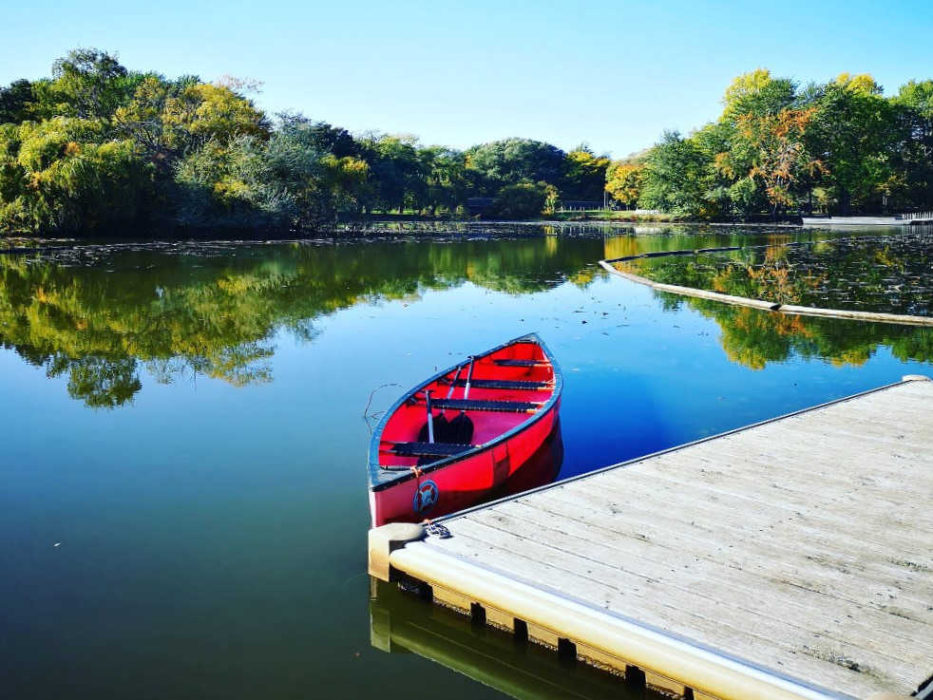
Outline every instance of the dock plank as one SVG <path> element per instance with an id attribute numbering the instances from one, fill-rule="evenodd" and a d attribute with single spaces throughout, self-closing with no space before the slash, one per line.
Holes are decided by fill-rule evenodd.
<path id="1" fill-rule="evenodd" d="M 544 510 L 551 519 L 567 529 L 582 528 L 587 538 L 597 538 L 609 546 L 629 550 L 634 542 L 656 551 L 656 556 L 675 557 L 681 552 L 688 551 L 694 556 L 694 563 L 708 561 L 763 577 L 777 584 L 784 584 L 791 575 L 795 582 L 786 585 L 802 586 L 802 572 L 806 573 L 808 589 L 821 591 L 830 586 L 838 595 L 860 600 L 864 597 L 866 575 L 875 581 L 871 591 L 879 600 L 873 601 L 882 611 L 891 609 L 892 596 L 900 595 L 898 602 L 902 614 L 906 613 L 905 605 L 915 609 L 917 615 L 922 615 L 930 601 L 916 598 L 896 588 L 896 582 L 905 579 L 909 581 L 924 575 L 884 556 L 868 559 L 803 545 L 796 547 L 775 545 L 769 541 L 761 541 L 753 548 L 745 548 L 726 541 L 708 529 L 699 530 L 690 523 L 672 520 L 653 524 L 651 514 L 633 528 L 624 530 L 591 515 L 589 511 L 582 510 L 570 499 L 544 501 L 542 497 L 536 504 L 536 508 Z M 856 574 L 851 582 L 840 581 L 839 572 Z M 625 519 L 632 524 L 632 510 L 627 510 Z M 683 563 L 683 569 L 695 568 L 693 564 Z"/>
<path id="2" fill-rule="evenodd" d="M 666 554 L 654 542 L 650 544 L 635 538 L 614 538 L 611 545 L 593 541 L 586 526 L 578 521 L 563 521 L 559 527 L 551 527 L 554 520 L 540 517 L 541 512 L 534 509 L 518 509 L 519 515 L 544 530 L 552 530 L 551 539 L 560 542 L 563 549 L 591 549 L 604 562 L 625 562 L 624 566 L 649 578 L 659 579 L 668 574 L 689 573 L 689 580 L 677 582 L 676 588 L 689 592 L 694 589 L 703 597 L 710 588 L 729 590 L 733 601 L 738 609 L 754 612 L 744 601 L 758 597 L 762 586 L 777 584 L 777 592 L 781 597 L 781 619 L 797 620 L 808 617 L 816 624 L 823 624 L 828 629 L 840 622 L 837 613 L 817 618 L 806 599 L 815 592 L 777 580 L 762 572 L 753 572 L 750 577 L 746 568 L 707 557 L 698 557 L 694 563 L 679 571 L 671 566 Z M 887 653 L 885 642 L 879 643 L 877 623 L 883 621 L 883 611 L 869 612 L 861 620 L 850 622 L 858 627 L 869 649 L 877 646 L 880 653 Z M 930 626 L 919 622 L 897 630 L 881 630 L 894 642 L 909 643 L 916 634 L 933 634 Z"/>

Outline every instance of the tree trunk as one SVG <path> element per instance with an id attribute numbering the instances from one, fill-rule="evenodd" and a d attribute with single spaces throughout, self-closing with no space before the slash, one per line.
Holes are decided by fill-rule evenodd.
<path id="1" fill-rule="evenodd" d="M 843 215 L 848 215 L 850 211 L 851 199 L 850 193 L 844 188 L 840 188 L 840 210 Z"/>

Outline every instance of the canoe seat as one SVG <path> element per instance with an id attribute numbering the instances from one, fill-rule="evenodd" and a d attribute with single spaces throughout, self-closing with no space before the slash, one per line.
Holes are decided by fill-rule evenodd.
<path id="1" fill-rule="evenodd" d="M 468 411 L 511 412 L 533 412 L 541 407 L 543 403 L 537 402 L 509 401 L 459 399 L 438 399 L 431 402 L 432 408 L 443 409 L 450 409 Z"/>
<path id="2" fill-rule="evenodd" d="M 436 456 L 440 457 L 451 456 L 473 449 L 476 445 L 445 443 L 411 442 L 398 442 L 390 449 L 394 454 L 402 456 L 426 456 L 431 457 Z"/>
<path id="3" fill-rule="evenodd" d="M 550 388 L 551 384 L 547 382 L 542 382 L 511 380 L 481 379 L 473 379 L 470 383 L 472 387 L 477 388 L 508 390 L 521 390 L 536 391 Z M 463 386 L 467 383 L 465 379 L 458 379 L 454 382 L 444 377 L 441 381 L 447 384 L 453 384 L 458 387 Z"/>
<path id="4" fill-rule="evenodd" d="M 548 362 L 528 359 L 495 359 L 494 363 L 499 366 L 516 367 L 526 367 L 545 366 L 549 364 Z"/>

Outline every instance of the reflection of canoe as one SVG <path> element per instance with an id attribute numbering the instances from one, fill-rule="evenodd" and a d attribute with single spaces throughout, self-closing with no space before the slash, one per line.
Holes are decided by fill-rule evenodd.
<path id="1" fill-rule="evenodd" d="M 501 492 L 509 482 L 523 480 L 526 468 L 534 469 L 534 457 L 556 427 L 562 384 L 561 373 L 549 350 L 534 333 L 516 339 L 445 370 L 408 392 L 391 407 L 374 432 L 369 454 L 370 502 L 374 527 L 393 521 L 419 521 L 465 508 Z"/>

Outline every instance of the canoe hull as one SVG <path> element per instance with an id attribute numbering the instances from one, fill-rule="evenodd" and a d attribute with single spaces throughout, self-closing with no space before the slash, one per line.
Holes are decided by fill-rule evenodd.
<path id="1" fill-rule="evenodd" d="M 447 464 L 438 469 L 379 491 L 370 491 L 370 503 L 374 527 L 391 522 L 420 522 L 468 508 L 488 500 L 508 488 L 508 483 L 521 481 L 531 486 L 544 484 L 553 479 L 560 467 L 560 460 L 556 459 L 548 443 L 560 442 L 558 414 L 560 402 L 558 401 L 548 411 L 524 430 L 501 443 Z M 532 471 L 541 472 L 537 474 L 526 473 Z"/>
<path id="2" fill-rule="evenodd" d="M 399 398 L 381 420 L 372 437 L 369 462 L 371 514 L 374 527 L 391 522 L 419 522 L 448 514 L 504 494 L 508 485 L 545 483 L 554 477 L 554 445 L 559 442 L 558 417 L 563 379 L 555 359 L 537 335 L 529 333 L 442 371 Z"/>

